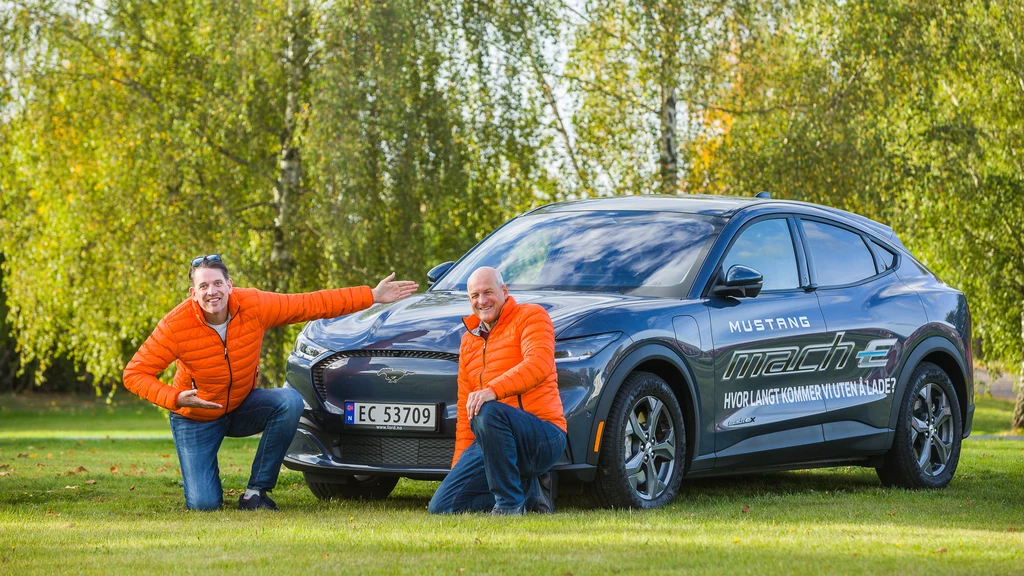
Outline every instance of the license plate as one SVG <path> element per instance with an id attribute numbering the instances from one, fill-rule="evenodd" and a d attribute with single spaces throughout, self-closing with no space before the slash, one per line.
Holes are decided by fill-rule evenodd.
<path id="1" fill-rule="evenodd" d="M 347 426 L 383 430 L 424 430 L 435 431 L 437 427 L 437 418 L 438 408 L 436 404 L 411 404 L 352 402 L 346 401 L 345 406 L 345 421 Z"/>

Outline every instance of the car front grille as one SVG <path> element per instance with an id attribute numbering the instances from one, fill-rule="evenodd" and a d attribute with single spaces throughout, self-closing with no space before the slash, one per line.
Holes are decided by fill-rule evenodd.
<path id="1" fill-rule="evenodd" d="M 454 452 L 454 438 L 418 438 L 373 436 L 342 434 L 339 440 L 339 447 L 342 459 L 345 463 L 376 466 L 409 466 L 433 468 L 449 468 Z"/>
<path id="2" fill-rule="evenodd" d="M 327 401 L 327 392 L 323 374 L 327 366 L 341 358 L 368 357 L 393 358 L 405 358 L 443 360 L 458 363 L 459 358 L 458 354 L 441 352 L 383 349 L 381 350 L 364 350 L 344 351 L 333 354 L 318 362 L 312 367 L 312 379 L 314 387 L 320 395 L 321 400 Z"/>

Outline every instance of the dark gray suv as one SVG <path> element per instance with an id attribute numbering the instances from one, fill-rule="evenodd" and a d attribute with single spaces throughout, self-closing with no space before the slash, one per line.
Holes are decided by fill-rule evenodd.
<path id="1" fill-rule="evenodd" d="M 306 325 L 288 362 L 287 384 L 303 394 L 307 407 L 284 464 L 304 473 L 309 487 L 320 498 L 386 498 L 400 478 L 440 479 L 449 471 L 454 445 L 459 345 L 469 307 L 465 289 L 469 274 L 483 264 L 499 268 L 516 300 L 545 306 L 554 321 L 559 388 L 568 424 L 568 448 L 556 468 L 563 483 L 582 483 L 599 506 L 651 508 L 671 501 L 684 477 L 850 464 L 875 467 L 884 483 L 912 487 L 944 487 L 955 473 L 962 439 L 970 433 L 974 408 L 970 313 L 964 295 L 941 281 L 908 252 L 891 228 L 851 213 L 812 204 L 759 198 L 634 196 L 561 203 L 538 208 L 505 223 L 455 263 L 440 264 L 428 273 L 431 289 L 404 301 Z"/>

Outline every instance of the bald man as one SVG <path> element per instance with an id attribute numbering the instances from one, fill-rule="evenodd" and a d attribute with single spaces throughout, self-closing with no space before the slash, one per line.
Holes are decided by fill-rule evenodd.
<path id="1" fill-rule="evenodd" d="M 491 267 L 476 269 L 468 280 L 467 289 L 473 314 L 462 319 L 467 329 L 461 341 L 458 380 L 458 414 L 455 451 L 451 471 L 432 498 L 428 510 L 435 514 L 486 511 L 496 514 L 524 514 L 529 511 L 554 512 L 555 476 L 549 471 L 566 450 L 566 422 L 558 391 L 554 357 L 554 331 L 550 317 L 542 307 L 534 304 L 518 304 L 510 294 L 499 272 Z"/>

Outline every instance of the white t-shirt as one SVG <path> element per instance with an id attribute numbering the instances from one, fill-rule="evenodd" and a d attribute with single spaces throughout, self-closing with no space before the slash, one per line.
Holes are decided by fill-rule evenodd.
<path id="1" fill-rule="evenodd" d="M 212 328 L 218 333 L 221 338 L 223 342 L 226 342 L 226 332 L 229 320 L 221 324 L 216 325 L 207 323 Z"/>

